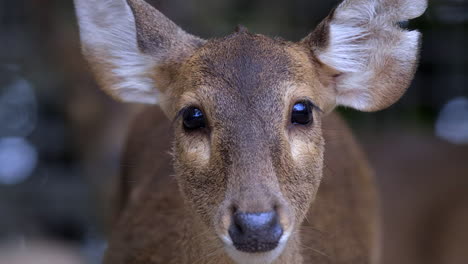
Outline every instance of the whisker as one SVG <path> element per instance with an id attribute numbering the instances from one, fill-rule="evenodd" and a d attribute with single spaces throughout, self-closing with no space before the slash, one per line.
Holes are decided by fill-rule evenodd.
<path id="1" fill-rule="evenodd" d="M 302 248 L 308 250 L 312 250 L 314 252 L 327 258 L 330 258 L 330 256 L 324 252 L 315 248 L 306 246 L 305 245 L 301 245 Z"/>

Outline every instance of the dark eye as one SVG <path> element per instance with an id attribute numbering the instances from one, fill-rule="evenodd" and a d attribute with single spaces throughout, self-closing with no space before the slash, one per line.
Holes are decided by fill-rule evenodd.
<path id="1" fill-rule="evenodd" d="M 193 130 L 200 128 L 204 128 L 205 126 L 205 118 L 203 112 L 199 109 L 195 107 L 190 107 L 186 109 L 185 109 L 183 113 L 183 124 L 186 129 Z"/>
<path id="2" fill-rule="evenodd" d="M 291 123 L 294 124 L 306 125 L 313 121 L 312 111 L 313 107 L 312 103 L 311 103 L 307 101 L 301 101 L 296 103 L 295 103 L 292 109 L 291 118 Z"/>

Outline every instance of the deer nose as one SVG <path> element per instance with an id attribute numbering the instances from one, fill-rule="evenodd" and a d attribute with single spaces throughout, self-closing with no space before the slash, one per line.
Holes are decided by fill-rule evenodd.
<path id="1" fill-rule="evenodd" d="M 276 248 L 283 233 L 283 230 L 280 224 L 278 215 L 276 211 L 270 211 L 272 212 L 252 213 L 235 212 L 233 215 L 231 224 L 228 231 L 234 245 L 237 250 L 250 253 L 256 253 L 270 251 Z"/>

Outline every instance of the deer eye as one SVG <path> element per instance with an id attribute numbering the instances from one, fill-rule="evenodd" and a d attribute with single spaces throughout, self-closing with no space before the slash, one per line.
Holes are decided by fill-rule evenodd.
<path id="1" fill-rule="evenodd" d="M 302 101 L 295 103 L 292 109 L 291 118 L 291 123 L 293 124 L 306 125 L 313 121 L 312 111 L 313 107 L 312 103 L 308 101 Z"/>
<path id="2" fill-rule="evenodd" d="M 205 118 L 203 113 L 199 108 L 193 107 L 189 107 L 183 111 L 183 122 L 184 128 L 188 129 L 189 130 L 193 130 L 206 127 L 205 126 Z"/>

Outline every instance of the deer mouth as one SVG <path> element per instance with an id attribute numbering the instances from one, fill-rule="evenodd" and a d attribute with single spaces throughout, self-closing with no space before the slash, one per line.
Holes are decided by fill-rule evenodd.
<path id="1" fill-rule="evenodd" d="M 275 243 L 259 243 L 255 241 L 249 243 L 241 244 L 237 244 L 233 242 L 229 235 L 220 236 L 225 246 L 226 252 L 229 256 L 235 263 L 242 264 L 250 264 L 263 263 L 267 264 L 272 263 L 280 256 L 284 249 L 290 236 L 290 232 L 283 232 L 280 239 Z"/>

